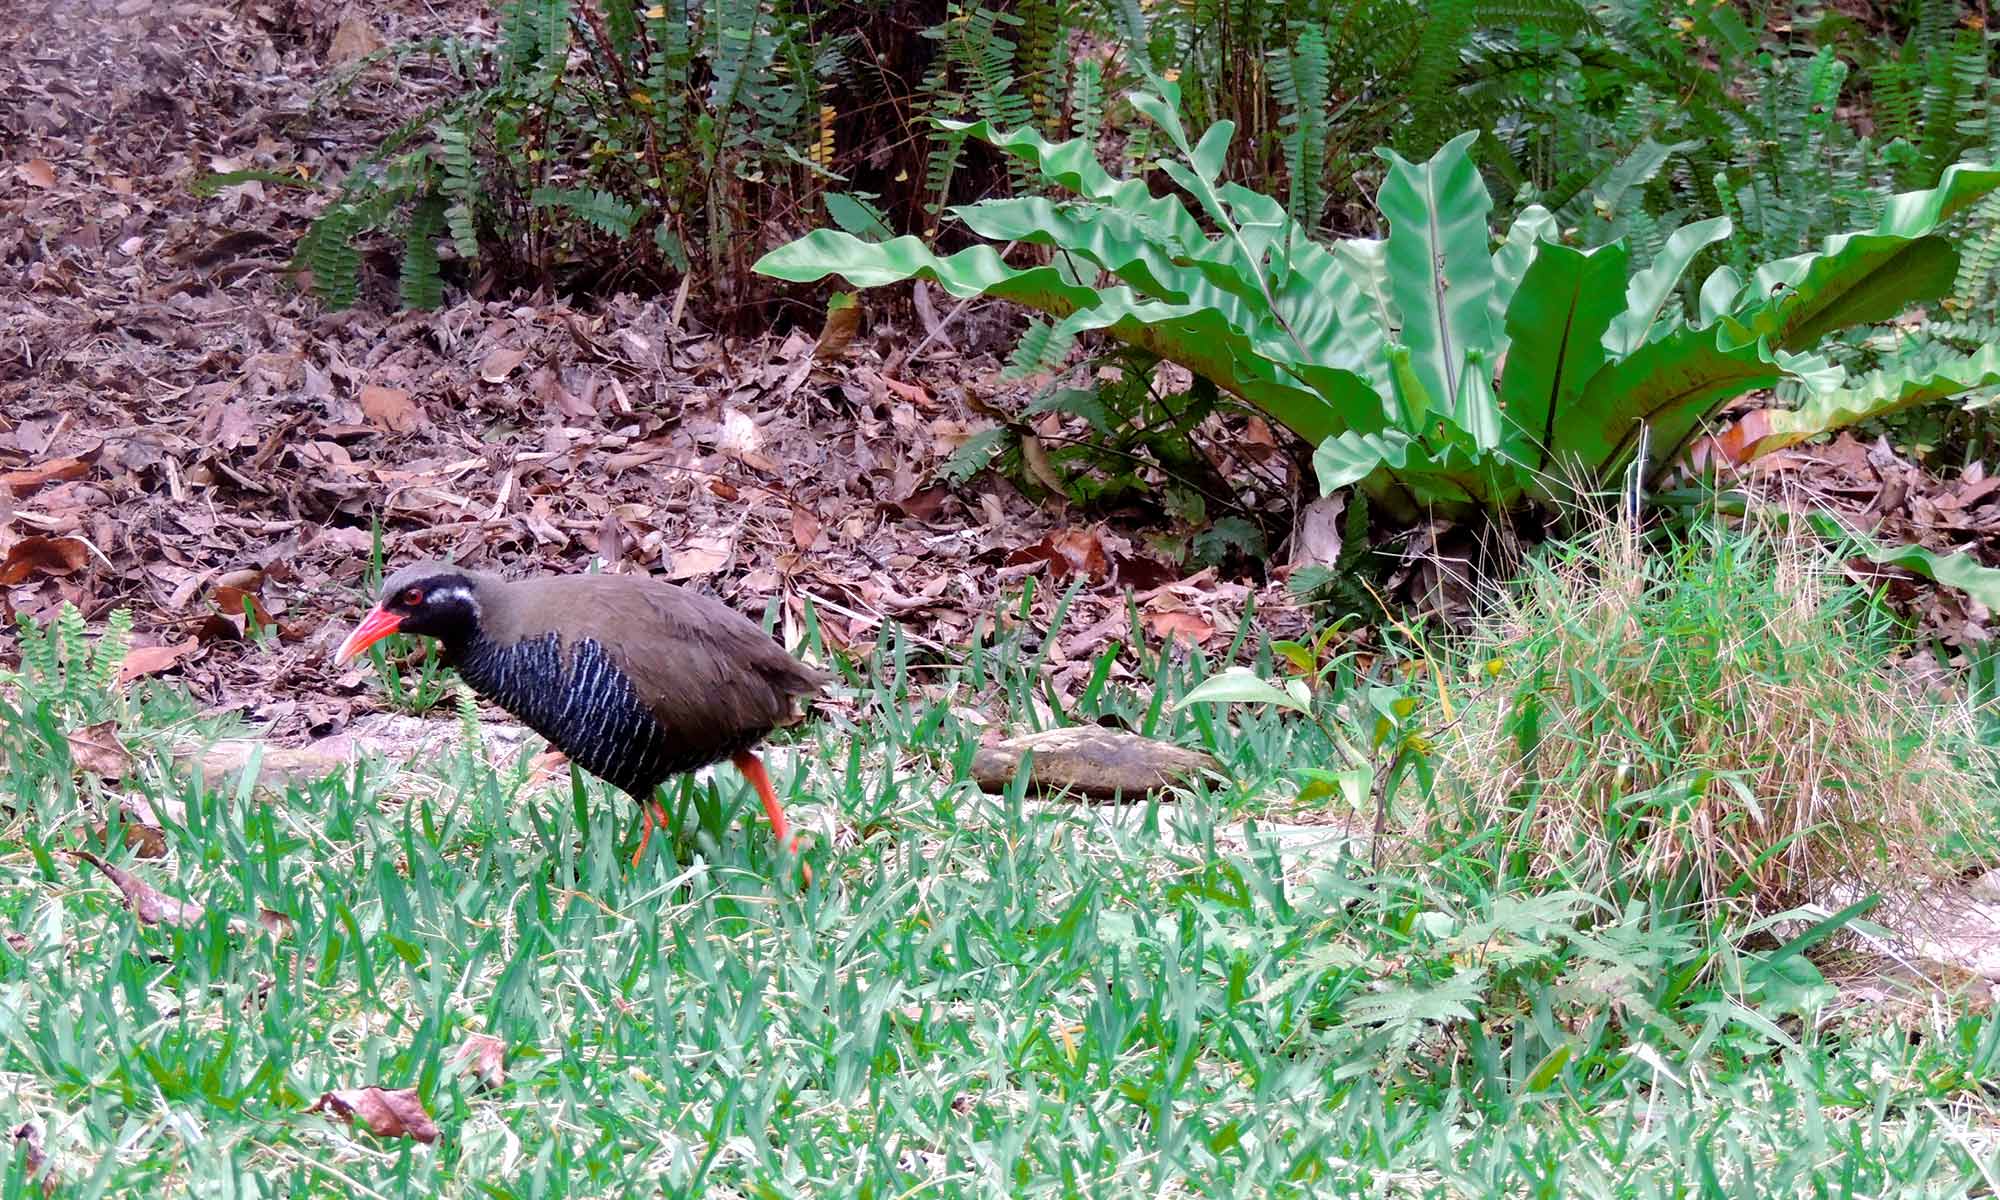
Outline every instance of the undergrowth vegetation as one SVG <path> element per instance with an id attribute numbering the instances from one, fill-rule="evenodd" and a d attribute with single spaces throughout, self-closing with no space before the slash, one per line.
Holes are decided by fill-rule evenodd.
<path id="1" fill-rule="evenodd" d="M 1717 904 L 1737 900 L 1764 907 L 1853 897 L 1857 889 L 1905 890 L 1952 877 L 1966 864 L 1948 855 L 1992 825 L 1997 761 L 1981 743 L 1971 707 L 1931 695 L 1888 668 L 1894 621 L 1818 547 L 1793 535 L 1698 528 L 1684 539 L 1664 532 L 1649 540 L 1608 522 L 1594 534 L 1536 555 L 1460 653 L 1478 668 L 1437 745 L 1448 813 L 1478 830 L 1499 821 L 1551 875 L 1590 892 L 1632 897 L 1657 887 Z"/>
<path id="2" fill-rule="evenodd" d="M 1868 856 L 1826 850 L 1892 820 L 1967 821 L 1978 798 L 1943 777 L 1955 712 L 1879 683 L 1887 632 L 1811 548 L 1735 532 L 1652 546 L 1618 532 L 1549 551 L 1463 646 L 1401 642 L 1369 662 L 1330 638 L 1245 651 L 1301 707 L 1205 704 L 1221 676 L 1197 660 L 1161 653 L 1137 685 L 1093 688 L 1073 713 L 1210 750 L 1222 772 L 1149 804 L 1102 807 L 979 791 L 966 776 L 982 709 L 1008 725 L 1040 723 L 1034 630 L 1022 627 L 912 688 L 913 649 L 895 628 L 844 675 L 845 713 L 775 753 L 775 773 L 824 867 L 806 889 L 787 883 L 732 776 L 683 785 L 669 848 L 627 868 L 630 805 L 594 781 L 535 784 L 526 759 L 493 762 L 467 704 L 455 751 L 260 790 L 250 776 L 209 785 L 155 733 L 171 715 L 115 691 L 115 643 L 69 623 L 36 643 L 34 668 L 8 678 L 0 914 L 0 1120 L 24 1133 L 5 1176 L 10 1196 L 57 1177 L 64 1194 L 444 1196 L 813 1195 L 1151 1196 L 1192 1184 L 1218 1195 L 1934 1194 L 1976 1186 L 1993 1161 L 2000 1018 L 1933 997 L 1879 1026 L 1845 1021 L 1815 960 L 1865 909 L 1787 908 L 1784 901 Z M 1396 849 L 1371 866 L 1366 791 L 1313 784 L 1371 746 L 1427 760 L 1387 782 Z M 434 1141 L 374 1137 L 336 1121 L 324 1097 L 369 1086 L 406 1090 L 437 1128 Z M 139 753 L 119 786 L 74 771 L 63 739 L 104 712 Z M 1757 906 L 1702 905 L 1681 878 L 1749 889 Z M 1898 766 L 1913 774 L 1880 810 L 1829 790 L 1889 785 Z M 136 802 L 160 826 L 157 856 L 120 824 Z M 149 909 L 128 884 L 76 855 L 87 849 L 155 895 Z"/>

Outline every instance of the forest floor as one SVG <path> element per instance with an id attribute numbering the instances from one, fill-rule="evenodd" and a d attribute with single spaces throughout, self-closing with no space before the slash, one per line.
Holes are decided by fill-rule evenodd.
<path id="1" fill-rule="evenodd" d="M 300 293 L 288 257 L 320 200 L 313 192 L 254 182 L 199 196 L 202 175 L 247 167 L 337 178 L 427 86 L 422 76 L 372 70 L 338 100 L 325 92 L 338 63 L 381 41 L 478 27 L 485 7 L 395 0 L 236 3 L 32 0 L 0 11 L 0 102 L 11 131 L 0 183 L 0 609 L 45 619 L 68 600 L 94 619 L 121 605 L 136 611 L 143 667 L 182 678 L 198 696 L 290 741 L 340 731 L 369 700 L 359 671 L 332 671 L 327 655 L 360 606 L 377 524 L 390 562 L 445 555 L 515 571 L 576 570 L 591 558 L 701 586 L 752 613 L 780 604 L 794 629 L 809 604 L 832 647 L 865 650 L 889 623 L 935 648 L 964 646 L 1015 615 L 1046 627 L 1065 589 L 1078 585 L 1051 650 L 1053 698 L 1074 697 L 1102 648 L 1119 646 L 1114 678 L 1127 678 L 1165 642 L 1220 651 L 1252 610 L 1264 631 L 1289 636 L 1308 624 L 1281 584 L 1290 565 L 1328 554 L 1311 520 L 1276 538 L 1271 561 L 1197 570 L 1182 555 L 1192 530 L 1035 502 L 993 470 L 951 486 L 938 470 L 976 432 L 1024 408 L 1022 386 L 998 378 L 1011 329 L 1005 310 L 973 305 L 943 338 L 925 339 L 885 313 L 839 358 L 815 358 L 813 329 L 748 337 L 718 334 L 678 296 L 472 295 L 436 312 L 397 311 L 392 259 L 377 262 L 361 302 L 339 313 Z M 1939 480 L 1891 450 L 1846 439 L 1763 462 L 1758 487 L 1843 510 L 1887 537 L 1979 550 L 2000 530 L 2000 482 L 1974 470 Z M 1301 465 L 1255 420 L 1210 433 L 1204 453 L 1265 502 L 1298 499 Z M 1985 640 L 1987 613 L 1956 595 L 1897 578 L 1892 595 L 1950 647 Z"/>
<path id="2" fill-rule="evenodd" d="M 94 620 L 123 605 L 136 612 L 140 668 L 180 678 L 208 705 L 233 711 L 281 741 L 335 733 L 371 704 L 361 671 L 331 669 L 329 653 L 360 610 L 377 525 L 390 564 L 443 555 L 519 573 L 579 569 L 593 557 L 707 589 L 754 615 L 780 603 L 794 631 L 808 606 L 827 645 L 866 653 L 888 623 L 935 649 L 963 646 L 1015 618 L 1046 622 L 1066 589 L 1081 583 L 1051 649 L 1053 697 L 1074 696 L 1104 645 L 1126 643 L 1115 672 L 1127 676 L 1142 660 L 1124 590 L 1137 587 L 1138 639 L 1222 648 L 1254 605 L 1264 628 L 1295 633 L 1305 622 L 1276 578 L 1223 577 L 1166 562 L 1137 530 L 1035 504 L 993 472 L 951 488 L 936 471 L 1020 386 L 998 382 L 1002 313 L 969 311 L 915 364 L 893 323 L 862 335 L 839 360 L 815 359 L 815 329 L 751 337 L 714 334 L 673 296 L 478 296 L 430 313 L 397 311 L 390 260 L 355 307 L 336 313 L 300 292 L 287 260 L 320 199 L 307 191 L 254 182 L 197 196 L 203 174 L 250 167 L 336 174 L 368 150 L 422 81 L 372 72 L 343 100 L 322 103 L 345 12 L 361 12 L 375 40 L 469 26 L 480 6 L 253 4 L 16 4 L 0 15 L 0 101 L 15 132 L 0 174 L 0 258 L 11 281 L 0 308 L 0 607 L 44 619 L 69 600 Z"/>

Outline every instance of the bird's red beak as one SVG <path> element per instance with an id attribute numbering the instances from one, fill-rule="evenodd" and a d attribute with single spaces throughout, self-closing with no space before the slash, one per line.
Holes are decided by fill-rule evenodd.
<path id="1" fill-rule="evenodd" d="M 336 666 L 344 664 L 375 643 L 399 630 L 402 618 L 378 606 L 370 611 L 337 649 L 334 661 Z"/>

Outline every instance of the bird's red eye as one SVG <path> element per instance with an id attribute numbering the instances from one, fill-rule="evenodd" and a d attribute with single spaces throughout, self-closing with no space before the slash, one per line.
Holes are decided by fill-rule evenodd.
<path id="1" fill-rule="evenodd" d="M 406 591 L 402 598 L 405 605 L 412 608 L 422 606 L 424 599 L 424 591 L 420 588 L 411 588 Z"/>

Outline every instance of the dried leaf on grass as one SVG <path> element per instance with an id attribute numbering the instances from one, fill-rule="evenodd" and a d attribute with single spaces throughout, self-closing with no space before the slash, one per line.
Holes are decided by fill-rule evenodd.
<path id="1" fill-rule="evenodd" d="M 191 637 L 181 642 L 154 646 L 133 647 L 126 652 L 117 678 L 117 685 L 122 687 L 139 678 L 159 673 L 169 669 L 200 647 L 198 639 Z"/>
<path id="2" fill-rule="evenodd" d="M 325 1092 L 307 1111 L 325 1113 L 385 1138 L 408 1137 L 427 1144 L 437 1142 L 438 1128 L 425 1110 L 415 1088 L 389 1090 L 376 1086 Z"/>
<path id="3" fill-rule="evenodd" d="M 1098 532 L 1092 529 L 1068 529 L 1051 533 L 1032 545 L 1019 548 L 1008 555 L 1006 561 L 1011 567 L 1047 562 L 1055 579 L 1062 580 L 1074 575 L 1081 575 L 1089 579 L 1103 579 L 1110 573 L 1111 563 Z"/>
<path id="4" fill-rule="evenodd" d="M 335 67 L 351 65 L 382 48 L 383 42 L 369 22 L 361 4 L 350 4 L 345 11 L 332 39 L 327 54 L 327 65 Z"/>
<path id="5" fill-rule="evenodd" d="M 454 1053 L 448 1065 L 449 1071 L 459 1074 L 470 1074 L 482 1088 L 498 1087 L 505 1081 L 504 1063 L 506 1047 L 500 1039 L 490 1034 L 473 1033 L 468 1035 Z"/>
<path id="6" fill-rule="evenodd" d="M 151 800 L 141 795 L 128 795 L 119 801 L 126 846 L 141 858 L 163 858 L 168 850 L 163 819 Z M 185 819 L 184 807 L 173 801 L 166 801 L 164 805 L 178 824 Z M 99 825 L 96 831 L 101 841 L 106 832 L 105 826 Z"/>
<path id="7" fill-rule="evenodd" d="M 1142 618 L 1148 630 L 1155 636 L 1164 639 L 1178 639 L 1189 645 L 1198 646 L 1205 644 L 1216 633 L 1213 625 L 1192 613 L 1173 609 L 1172 611 L 1147 611 Z"/>
<path id="8" fill-rule="evenodd" d="M 109 878 L 120 890 L 128 907 L 144 925 L 163 923 L 185 927 L 194 925 L 205 919 L 205 910 L 199 905 L 167 896 L 133 874 L 110 864 L 90 851 L 72 851 L 73 857 L 90 863 Z"/>
<path id="9" fill-rule="evenodd" d="M 77 769 L 105 779 L 122 779 L 131 770 L 132 758 L 118 738 L 116 721 L 108 720 L 68 734 L 67 740 L 73 764 Z"/>
<path id="10" fill-rule="evenodd" d="M 0 560 L 0 587 L 18 584 L 35 575 L 66 576 L 84 568 L 89 560 L 89 545 L 79 538 L 31 535 L 21 539 L 10 548 L 4 560 Z"/>
<path id="11" fill-rule="evenodd" d="M 813 357 L 822 360 L 838 358 L 846 353 L 860 327 L 861 307 L 853 293 L 837 293 L 829 299 L 825 324 L 813 352 Z"/>

